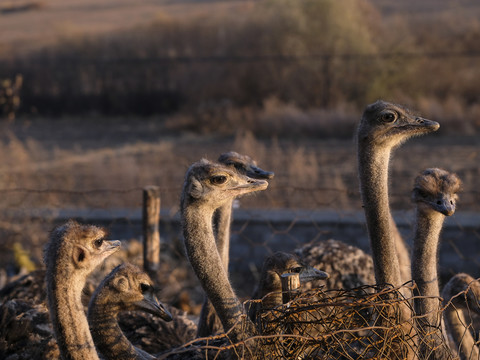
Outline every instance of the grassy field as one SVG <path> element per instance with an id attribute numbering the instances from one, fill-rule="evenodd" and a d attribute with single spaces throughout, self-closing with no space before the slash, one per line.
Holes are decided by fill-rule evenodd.
<path id="1" fill-rule="evenodd" d="M 191 16 L 209 16 L 213 13 L 217 16 L 231 12 L 239 13 L 249 11 L 258 0 L 231 0 L 227 1 L 209 0 L 153 0 L 140 2 L 133 0 L 106 0 L 99 3 L 93 0 L 70 0 L 66 1 L 56 0 L 0 0 L 0 31 L 2 35 L 0 42 L 0 55 L 21 54 L 56 44 L 67 39 L 80 36 L 106 34 L 146 24 L 163 17 L 178 18 L 187 18 Z M 428 0 L 420 2 L 413 0 L 404 1 L 386 0 L 371 0 L 372 4 L 385 16 L 393 17 L 397 16 L 407 18 L 412 22 L 426 23 L 447 16 L 462 20 L 479 18 L 480 6 L 475 0 L 447 1 Z"/>
<path id="2" fill-rule="evenodd" d="M 51 46 L 70 38 L 87 35 L 97 35 L 110 33 L 146 24 L 163 17 L 178 17 L 199 16 L 211 13 L 212 9 L 220 16 L 225 11 L 241 11 L 249 6 L 249 1 L 183 1 L 153 0 L 140 2 L 133 0 L 107 0 L 100 3 L 93 0 L 70 0 L 66 1 L 56 0 L 24 0 L 20 1 L 0 0 L 0 31 L 2 35 L 0 42 L 0 54 L 20 54 L 40 49 L 46 46 Z"/>

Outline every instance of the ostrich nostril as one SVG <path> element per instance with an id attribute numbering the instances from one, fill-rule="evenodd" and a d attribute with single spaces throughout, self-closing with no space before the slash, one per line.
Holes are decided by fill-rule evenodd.
<path id="1" fill-rule="evenodd" d="M 424 122 L 423 118 L 417 117 L 416 117 L 416 122 L 423 124 L 421 123 L 425 123 Z"/>
<path id="2" fill-rule="evenodd" d="M 441 205 L 441 201 L 437 201 L 437 205 Z"/>

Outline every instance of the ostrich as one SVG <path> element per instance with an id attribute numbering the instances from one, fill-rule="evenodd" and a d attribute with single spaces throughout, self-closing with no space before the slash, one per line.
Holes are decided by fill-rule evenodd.
<path id="1" fill-rule="evenodd" d="M 395 225 L 389 209 L 388 194 L 388 174 L 389 160 L 393 149 L 409 138 L 413 136 L 437 130 L 439 125 L 435 122 L 413 116 L 410 111 L 401 106 L 382 101 L 378 101 L 367 106 L 363 114 L 357 133 L 359 178 L 373 258 L 360 249 L 333 239 L 316 243 L 306 244 L 295 252 L 304 262 L 328 272 L 330 276 L 326 286 L 331 289 L 351 288 L 374 283 L 383 284 L 388 283 L 398 287 L 412 275 L 400 275 L 406 273 L 405 267 L 410 274 L 408 250 Z M 400 256 L 402 267 L 401 272 L 397 253 L 397 249 Z"/>
<path id="2" fill-rule="evenodd" d="M 294 255 L 282 252 L 276 252 L 266 258 L 263 264 L 260 281 L 252 297 L 253 300 L 258 299 L 262 299 L 261 303 L 256 302 L 250 303 L 249 316 L 252 321 L 256 320 L 257 316 L 262 309 L 272 309 L 283 303 L 282 294 L 282 287 L 281 276 L 290 273 L 298 273 L 301 284 L 302 283 L 318 280 L 323 280 L 327 279 L 329 275 L 325 272 L 304 264 Z"/>
<path id="3" fill-rule="evenodd" d="M 307 264 L 323 269 L 329 273 L 330 277 L 327 281 L 327 289 L 352 288 L 373 283 L 382 284 L 386 283 L 399 286 L 411 278 L 410 271 L 410 259 L 406 245 L 399 233 L 389 209 L 388 194 L 388 174 L 389 160 L 393 149 L 409 138 L 413 136 L 437 130 L 439 125 L 435 122 L 413 116 L 410 111 L 401 106 L 381 101 L 368 105 L 364 112 L 357 132 L 358 162 L 360 185 L 373 257 L 365 253 L 360 249 L 333 239 L 316 243 L 308 244 L 296 250 L 297 255 Z"/>
<path id="4" fill-rule="evenodd" d="M 436 168 L 431 168 L 423 171 L 415 180 L 412 198 L 416 205 L 416 224 L 413 253 L 412 276 L 418 288 L 419 296 L 414 299 L 415 311 L 418 317 L 417 324 L 420 343 L 419 342 L 420 353 L 425 355 L 432 352 L 436 359 L 447 359 L 450 355 L 448 349 L 442 345 L 444 340 L 441 328 L 441 316 L 439 310 L 439 301 L 440 295 L 437 268 L 438 248 L 440 233 L 446 216 L 454 215 L 457 198 L 457 193 L 460 189 L 461 183 L 457 176 L 444 170 Z"/>
<path id="5" fill-rule="evenodd" d="M 237 339 L 241 338 L 240 328 L 234 326 L 241 321 L 245 314 L 243 307 L 232 288 L 226 271 L 216 247 L 212 223 L 214 211 L 235 197 L 255 191 L 265 190 L 269 184 L 264 180 L 255 180 L 240 174 L 222 165 L 213 163 L 204 159 L 191 165 L 186 174 L 181 199 L 181 216 L 186 252 L 193 269 L 214 307 L 221 321 L 225 331 L 232 330 L 231 335 Z M 254 332 L 253 324 L 246 321 L 246 333 Z"/>
<path id="6" fill-rule="evenodd" d="M 388 178 L 389 162 L 392 151 L 402 143 L 412 137 L 436 131 L 439 127 L 439 123 L 413 115 L 409 110 L 402 106 L 382 101 L 378 101 L 367 106 L 363 114 L 357 131 L 358 165 L 361 195 L 363 203 L 374 265 L 375 279 L 377 284 L 382 285 L 390 284 L 396 287 L 400 286 L 402 282 L 396 248 L 395 239 L 392 235 L 392 218 L 389 206 L 388 191 Z M 414 328 L 410 322 L 411 312 L 408 306 L 402 303 L 400 307 L 402 326 L 407 334 L 414 334 Z M 415 344 L 405 344 L 408 359 L 413 358 Z"/>
<path id="7" fill-rule="evenodd" d="M 230 232 L 232 209 L 234 198 L 231 198 L 215 211 L 213 217 L 214 232 L 218 251 L 226 272 L 228 273 L 229 256 Z M 218 162 L 226 166 L 240 174 L 247 176 L 254 179 L 271 179 L 275 176 L 273 172 L 266 171 L 258 167 L 256 162 L 247 155 L 242 155 L 233 151 L 219 155 Z M 198 326 L 198 331 L 197 336 L 202 337 L 208 336 L 213 334 L 221 328 L 221 324 L 209 299 L 206 297 L 201 311 Z"/>
<path id="8" fill-rule="evenodd" d="M 172 316 L 156 298 L 154 294 L 152 281 L 147 274 L 132 264 L 125 263 L 116 267 L 101 283 L 91 298 L 88 311 L 88 320 L 93 340 L 98 351 L 107 359 L 152 359 L 151 355 L 140 349 L 134 347 L 122 332 L 118 324 L 117 318 L 120 311 L 140 310 L 159 317 L 166 321 L 172 321 Z"/>
<path id="9" fill-rule="evenodd" d="M 51 234 L 50 240 L 45 249 L 44 260 L 46 267 L 46 283 L 48 303 L 52 323 L 62 359 L 99 359 L 91 336 L 81 300 L 82 290 L 88 275 L 106 258 L 118 250 L 120 245 L 120 241 L 112 241 L 103 240 L 106 234 L 105 230 L 95 226 L 81 225 L 74 221 L 70 221 L 65 224 L 54 229 Z"/>
<path id="10" fill-rule="evenodd" d="M 464 273 L 459 273 L 452 277 L 447 283 L 442 290 L 443 304 L 445 308 L 444 313 L 445 324 L 447 332 L 453 343 L 451 347 L 458 352 L 461 360 L 476 359 L 480 359 L 480 354 L 479 347 L 472 335 L 471 331 L 479 331 L 477 329 L 467 325 L 468 321 L 466 316 L 469 311 L 473 311 L 480 316 L 480 308 L 479 304 L 480 298 L 480 283 L 471 276 Z"/>
<path id="11" fill-rule="evenodd" d="M 413 115 L 408 109 L 402 106 L 382 101 L 378 101 L 367 106 L 362 116 L 357 134 L 358 158 L 358 164 L 360 183 L 360 187 L 373 257 L 376 284 L 389 284 L 399 287 L 402 283 L 394 239 L 391 235 L 391 216 L 388 195 L 388 171 L 391 152 L 402 143 L 412 137 L 436 131 L 439 127 L 439 123 Z"/>

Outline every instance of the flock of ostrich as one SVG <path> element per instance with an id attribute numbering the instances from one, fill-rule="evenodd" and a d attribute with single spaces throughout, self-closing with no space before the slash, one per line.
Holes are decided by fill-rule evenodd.
<path id="1" fill-rule="evenodd" d="M 158 301 L 154 283 L 146 273 L 136 266 L 126 262 L 118 266 L 103 279 L 89 299 L 87 312 L 82 300 L 89 275 L 108 257 L 119 250 L 121 242 L 105 239 L 106 231 L 96 226 L 80 224 L 72 220 L 54 229 L 44 252 L 45 269 L 29 279 L 31 288 L 36 294 L 16 299 L 11 296 L 16 287 L 25 286 L 25 278 L 0 289 L 0 357 L 6 359 L 200 359 L 269 358 L 261 340 L 265 332 L 260 323 L 276 309 L 286 309 L 296 296 L 315 288 L 348 289 L 375 285 L 375 291 L 392 288 L 399 289 L 395 310 L 401 331 L 409 336 L 396 352 L 355 351 L 364 345 L 359 341 L 334 355 L 314 342 L 329 336 L 312 322 L 308 343 L 296 352 L 295 359 L 480 359 L 479 345 L 476 338 L 479 329 L 474 316 L 480 316 L 480 282 L 465 273 L 454 275 L 442 288 L 438 281 L 438 248 L 444 217 L 454 214 L 461 181 L 455 174 L 436 168 L 424 169 L 413 182 L 412 199 L 416 209 L 413 249 L 409 249 L 399 232 L 390 212 L 388 190 L 389 163 L 393 150 L 412 137 L 436 131 L 440 127 L 437 122 L 418 117 L 405 107 L 382 101 L 366 106 L 357 130 L 358 162 L 361 195 L 370 242 L 371 256 L 357 248 L 333 239 L 303 246 L 293 254 L 277 252 L 265 259 L 260 280 L 251 301 L 243 303 L 236 294 L 228 275 L 230 231 L 233 199 L 246 194 L 266 190 L 275 173 L 261 169 L 250 157 L 233 152 L 222 154 L 216 162 L 203 159 L 191 165 L 186 173 L 180 201 L 180 207 L 185 253 L 205 293 L 205 299 L 199 318 L 194 322 L 179 310 Z M 292 300 L 286 297 L 286 284 L 289 279 L 299 282 Z M 148 353 L 138 338 L 160 345 L 158 353 Z M 296 331 L 268 334 L 280 342 L 286 342 Z M 140 323 L 150 325 L 153 331 L 140 337 L 135 327 Z M 364 331 L 364 335 L 382 344 L 381 334 Z M 300 320 L 308 327 L 309 320 L 306 316 Z M 286 354 L 270 358 L 293 358 Z M 376 324 L 384 330 L 388 325 Z"/>

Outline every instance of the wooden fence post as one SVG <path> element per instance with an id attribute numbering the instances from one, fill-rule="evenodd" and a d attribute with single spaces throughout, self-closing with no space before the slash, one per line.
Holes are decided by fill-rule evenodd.
<path id="1" fill-rule="evenodd" d="M 142 215 L 143 227 L 143 251 L 144 269 L 148 274 L 154 278 L 159 268 L 160 262 L 160 238 L 159 231 L 160 209 L 160 189 L 156 186 L 146 186 L 143 191 L 143 211 Z"/>

